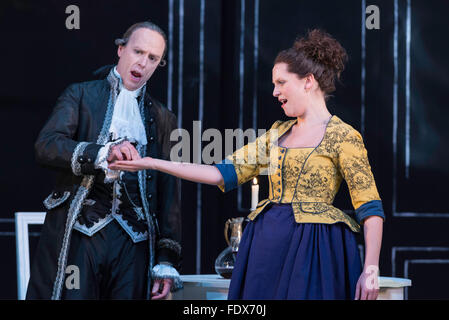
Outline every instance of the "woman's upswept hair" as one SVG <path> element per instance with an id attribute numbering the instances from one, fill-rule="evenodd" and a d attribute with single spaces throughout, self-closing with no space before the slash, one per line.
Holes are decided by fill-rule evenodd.
<path id="1" fill-rule="evenodd" d="M 288 66 L 288 71 L 292 73 L 296 73 L 301 79 L 312 73 L 318 83 L 320 88 L 327 100 L 329 94 L 335 91 L 335 81 L 339 79 L 348 58 L 345 50 L 337 40 L 327 33 L 319 29 L 315 29 L 308 32 L 306 37 L 297 38 L 291 48 L 281 51 L 277 56 L 274 63 L 286 63 Z"/>

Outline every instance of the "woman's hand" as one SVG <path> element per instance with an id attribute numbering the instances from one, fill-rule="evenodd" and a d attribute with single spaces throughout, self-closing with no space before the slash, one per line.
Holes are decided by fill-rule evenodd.
<path id="1" fill-rule="evenodd" d="M 354 299 L 357 300 L 376 300 L 378 296 L 379 291 L 378 278 L 378 267 L 373 265 L 364 269 L 357 282 L 356 291 Z"/>
<path id="2" fill-rule="evenodd" d="M 118 160 L 113 162 L 108 165 L 108 168 L 112 170 L 122 170 L 126 171 L 135 172 L 141 170 L 150 169 L 154 169 L 154 159 L 150 157 L 146 157 L 141 159 L 133 160 Z"/>

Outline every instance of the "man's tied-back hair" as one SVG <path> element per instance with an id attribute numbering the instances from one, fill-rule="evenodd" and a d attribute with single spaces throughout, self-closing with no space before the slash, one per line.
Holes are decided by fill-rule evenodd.
<path id="1" fill-rule="evenodd" d="M 164 59 L 167 49 L 167 38 L 165 32 L 158 26 L 152 22 L 150 21 L 143 21 L 145 22 L 140 22 L 136 23 L 129 27 L 123 35 L 122 38 L 119 38 L 115 40 L 115 44 L 119 46 L 126 46 L 133 32 L 138 29 L 142 28 L 146 28 L 150 30 L 152 30 L 158 33 L 163 37 L 165 44 L 163 55 L 161 59 L 160 66 L 165 66 L 166 64 L 166 60 Z"/>

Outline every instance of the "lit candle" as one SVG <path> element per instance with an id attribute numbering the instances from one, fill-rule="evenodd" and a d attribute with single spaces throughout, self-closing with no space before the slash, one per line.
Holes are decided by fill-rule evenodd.
<path id="1" fill-rule="evenodd" d="M 253 178 L 253 183 L 251 187 L 251 210 L 255 210 L 259 201 L 259 187 L 258 183 L 257 178 Z"/>

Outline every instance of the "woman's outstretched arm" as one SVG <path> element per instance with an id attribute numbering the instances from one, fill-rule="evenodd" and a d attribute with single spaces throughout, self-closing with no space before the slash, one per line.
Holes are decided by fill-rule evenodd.
<path id="1" fill-rule="evenodd" d="M 190 163 L 183 163 L 145 157 L 141 159 L 129 161 L 116 161 L 110 164 L 109 168 L 113 170 L 124 170 L 133 172 L 146 169 L 151 169 L 160 171 L 177 177 L 183 179 L 195 182 L 213 185 L 223 185 L 224 183 L 223 178 L 219 170 L 215 166 Z"/>
<path id="2" fill-rule="evenodd" d="M 378 216 L 368 216 L 364 221 L 365 256 L 365 259 L 362 273 L 358 281 L 356 288 L 355 299 L 366 300 L 376 300 L 379 293 L 378 274 L 379 276 L 379 259 L 381 248 L 383 225 L 383 219 Z"/>

